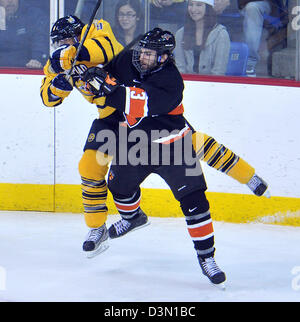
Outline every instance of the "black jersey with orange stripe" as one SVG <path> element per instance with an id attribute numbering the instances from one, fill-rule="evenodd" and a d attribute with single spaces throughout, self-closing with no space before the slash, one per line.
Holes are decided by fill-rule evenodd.
<path id="1" fill-rule="evenodd" d="M 118 80 L 122 85 L 113 94 L 108 96 L 106 100 L 107 104 L 112 106 L 125 113 L 128 127 L 137 127 L 144 130 L 149 129 L 166 129 L 170 131 L 177 129 L 182 130 L 185 126 L 185 120 L 183 116 L 184 109 L 182 105 L 184 85 L 183 80 L 178 70 L 172 61 L 168 62 L 162 69 L 157 72 L 141 77 L 139 73 L 132 64 L 132 51 L 123 51 L 105 69 Z"/>
<path id="2" fill-rule="evenodd" d="M 182 102 L 183 98 L 184 85 L 183 80 L 175 64 L 171 61 L 166 64 L 159 70 L 141 77 L 139 72 L 135 68 L 132 63 L 132 51 L 126 51 L 119 54 L 106 68 L 107 72 L 118 80 L 121 85 L 111 94 L 107 96 L 106 103 L 113 106 L 125 114 L 127 132 L 122 129 L 122 135 L 119 135 L 119 139 L 123 141 L 125 136 L 127 138 L 126 147 L 125 144 L 118 144 L 122 147 L 123 145 L 129 150 L 140 140 L 140 154 L 148 155 L 149 152 L 153 158 L 155 146 L 158 148 L 157 152 L 159 156 L 155 155 L 160 165 L 163 160 L 162 150 L 164 145 L 169 145 L 170 157 L 170 162 L 174 160 L 176 152 L 174 142 L 178 141 L 184 138 L 190 143 L 190 150 L 192 150 L 191 129 L 183 116 L 184 110 Z M 136 137 L 136 141 L 131 140 Z"/>

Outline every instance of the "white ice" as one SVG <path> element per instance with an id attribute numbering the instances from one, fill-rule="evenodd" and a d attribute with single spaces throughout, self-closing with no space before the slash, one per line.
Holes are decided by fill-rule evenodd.
<path id="1" fill-rule="evenodd" d="M 214 222 L 216 254 L 216 262 L 227 273 L 226 291 L 221 291 L 209 283 L 208 279 L 201 273 L 190 237 L 186 229 L 184 218 L 150 218 L 151 225 L 131 233 L 119 239 L 110 241 L 110 246 L 107 251 L 91 259 L 87 259 L 81 251 L 82 242 L 87 232 L 83 217 L 78 214 L 59 214 L 36 212 L 11 212 L 1 211 L 0 216 L 0 301 L 89 301 L 112 302 L 154 302 L 253 301 L 300 301 L 300 227 L 292 227 L 261 224 L 234 224 Z M 117 220 L 118 216 L 109 216 L 108 225 Z"/>

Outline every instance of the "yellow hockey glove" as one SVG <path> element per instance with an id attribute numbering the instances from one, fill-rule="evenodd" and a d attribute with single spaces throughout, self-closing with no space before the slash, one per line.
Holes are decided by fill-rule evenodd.
<path id="1" fill-rule="evenodd" d="M 64 74 L 58 74 L 52 81 L 50 88 L 51 93 L 58 97 L 63 98 L 65 98 L 70 94 L 73 89 L 73 83 L 72 76 L 68 82 Z"/>
<path id="2" fill-rule="evenodd" d="M 51 66 L 55 73 L 60 73 L 70 69 L 74 60 L 76 53 L 77 49 L 75 46 L 71 46 L 67 44 L 65 44 L 60 47 L 54 51 L 50 57 L 50 62 Z"/>

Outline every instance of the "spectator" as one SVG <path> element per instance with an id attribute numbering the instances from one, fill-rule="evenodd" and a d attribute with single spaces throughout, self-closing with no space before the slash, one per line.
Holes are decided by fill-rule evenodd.
<path id="1" fill-rule="evenodd" d="M 65 0 L 65 10 L 64 15 L 74 15 L 76 10 L 78 10 L 78 12 L 76 12 L 76 16 L 80 18 L 82 22 L 86 23 L 86 25 L 89 21 L 92 12 L 96 4 L 97 0 L 85 0 L 83 1 L 81 6 L 78 6 L 80 0 Z"/>
<path id="2" fill-rule="evenodd" d="M 116 7 L 115 14 L 115 23 L 112 29 L 114 33 L 117 40 L 124 46 L 128 44 L 138 35 L 144 32 L 144 20 L 140 0 L 119 0 L 119 1 Z"/>
<path id="3" fill-rule="evenodd" d="M 150 24 L 151 28 L 158 27 L 169 31 L 175 34 L 177 30 L 183 26 L 184 20 L 184 13 L 186 10 L 187 2 L 183 0 L 178 1 L 174 0 L 153 0 L 150 5 Z"/>
<path id="4" fill-rule="evenodd" d="M 213 2 L 213 4 L 214 2 L 213 7 L 217 15 L 218 15 L 222 14 L 225 10 L 227 8 L 230 6 L 230 0 L 214 0 Z"/>
<path id="5" fill-rule="evenodd" d="M 0 19 L 1 23 L 0 38 L 0 66 L 4 67 L 14 67 L 41 68 L 45 63 L 48 56 L 49 44 L 45 37 L 48 33 L 49 25 L 49 16 L 42 10 L 34 5 L 34 1 L 18 0 L 0 0 Z"/>
<path id="6" fill-rule="evenodd" d="M 163 2 L 165 1 L 157 0 L 151 0 L 151 3 L 157 7 L 163 7 L 162 2 Z M 173 0 L 174 3 L 178 3 L 183 2 L 186 0 Z"/>
<path id="7" fill-rule="evenodd" d="M 258 53 L 260 45 L 263 28 L 264 18 L 264 14 L 271 14 L 271 5 L 270 1 L 266 0 L 261 1 L 249 0 L 238 0 L 238 6 L 241 12 L 244 17 L 243 24 L 244 40 L 247 44 L 249 48 L 249 55 L 246 72 L 248 76 L 256 77 L 256 65 L 259 59 L 259 55 Z"/>
<path id="8" fill-rule="evenodd" d="M 103 19 L 107 21 L 112 25 L 114 24 L 115 15 L 116 7 L 119 1 L 120 0 L 104 0 L 102 3 L 102 10 L 101 14 L 103 14 Z M 139 0 L 142 12 L 145 12 L 145 4 L 146 2 L 148 6 L 148 0 Z"/>
<path id="9" fill-rule="evenodd" d="M 237 0 L 214 0 L 214 9 L 217 14 L 218 23 L 219 23 L 225 26 L 229 34 L 231 41 L 235 41 L 240 42 L 244 41 L 243 36 L 243 17 L 238 9 L 238 5 Z"/>
<path id="10" fill-rule="evenodd" d="M 181 73 L 191 73 L 219 75 L 224 75 L 226 71 L 229 56 L 230 46 L 230 39 L 226 28 L 222 25 L 217 23 L 217 17 L 213 7 L 202 0 L 189 0 L 186 15 L 185 25 L 176 34 L 176 39 L 177 45 L 175 49 L 175 56 L 177 67 Z"/>

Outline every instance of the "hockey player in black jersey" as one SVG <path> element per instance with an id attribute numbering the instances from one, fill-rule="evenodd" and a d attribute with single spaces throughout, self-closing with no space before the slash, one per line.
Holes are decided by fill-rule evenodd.
<path id="1" fill-rule="evenodd" d="M 188 230 L 193 242 L 202 271 L 214 284 L 222 284 L 225 280 L 225 274 L 217 265 L 214 258 L 215 251 L 213 226 L 209 208 L 209 204 L 205 194 L 206 183 L 192 146 L 192 129 L 183 116 L 183 107 L 182 103 L 184 86 L 182 78 L 173 61 L 172 52 L 176 46 L 174 36 L 170 32 L 155 28 L 144 35 L 134 50 L 121 52 L 106 69 L 108 73 L 98 68 L 92 68 L 85 73 L 84 80 L 91 84 L 95 92 L 106 96 L 106 104 L 113 106 L 124 113 L 127 137 L 134 134 L 143 133 L 148 138 L 143 142 L 146 150 L 145 159 L 139 164 L 128 163 L 124 165 L 120 164 L 118 155 L 124 152 L 119 150 L 110 169 L 108 186 L 113 195 L 116 206 L 122 218 L 108 229 L 110 238 L 117 238 L 147 223 L 147 216 L 140 210 L 140 185 L 146 177 L 153 173 L 160 175 L 170 187 L 174 196 L 180 203 L 182 211 L 185 216 Z M 164 146 L 169 146 L 169 160 L 165 163 Z M 131 149 L 133 143 L 128 140 L 127 152 Z M 189 149 L 176 150 L 180 146 L 189 146 Z M 153 163 L 153 149 L 158 152 L 158 157 L 156 153 Z M 192 153 L 187 157 L 187 150 Z"/>

